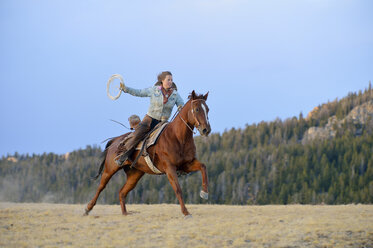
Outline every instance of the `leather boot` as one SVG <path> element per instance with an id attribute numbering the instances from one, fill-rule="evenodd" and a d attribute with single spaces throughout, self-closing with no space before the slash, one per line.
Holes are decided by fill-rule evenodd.
<path id="1" fill-rule="evenodd" d="M 129 159 L 129 158 L 132 154 L 134 152 L 135 148 L 132 148 L 124 152 L 119 156 L 118 155 L 116 159 L 115 160 L 116 164 L 120 167 L 125 161 Z"/>

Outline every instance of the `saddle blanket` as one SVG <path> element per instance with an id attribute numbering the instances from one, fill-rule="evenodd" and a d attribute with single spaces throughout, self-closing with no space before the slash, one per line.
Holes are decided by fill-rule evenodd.
<path id="1" fill-rule="evenodd" d="M 170 122 L 163 122 L 165 123 L 160 123 L 158 127 L 153 131 L 151 133 L 148 138 L 142 141 L 136 146 L 136 150 L 141 150 L 144 143 L 145 141 L 146 143 L 145 150 L 156 143 L 158 141 L 157 140 L 164 129 L 169 123 Z M 149 168 L 156 174 L 163 174 L 162 172 L 158 170 L 158 169 L 153 163 L 150 158 L 148 153 L 145 151 L 144 151 L 143 155 L 146 162 Z"/>
<path id="2" fill-rule="evenodd" d="M 145 148 L 147 148 L 155 144 L 158 138 L 164 129 L 169 123 L 170 122 L 163 122 L 165 123 L 160 123 L 159 127 L 158 127 L 153 131 L 151 133 L 148 138 L 148 139 L 143 140 L 136 146 L 136 150 L 141 150 L 144 142 L 147 142 Z"/>

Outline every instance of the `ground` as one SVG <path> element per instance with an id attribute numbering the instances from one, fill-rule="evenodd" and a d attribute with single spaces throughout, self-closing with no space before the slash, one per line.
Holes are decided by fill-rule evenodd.
<path id="1" fill-rule="evenodd" d="M 350 205 L 328 206 L 295 205 L 245 206 L 210 205 L 186 205 L 192 214 L 192 218 L 184 218 L 178 205 L 165 204 L 155 205 L 127 205 L 129 216 L 121 216 L 120 205 L 97 205 L 88 216 L 83 216 L 85 205 L 0 203 L 0 247 L 373 247 L 373 205 Z"/>

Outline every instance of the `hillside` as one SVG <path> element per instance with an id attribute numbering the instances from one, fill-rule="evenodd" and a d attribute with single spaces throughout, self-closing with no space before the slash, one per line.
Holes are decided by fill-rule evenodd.
<path id="1" fill-rule="evenodd" d="M 228 130 L 221 134 L 213 133 L 208 138 L 196 137 L 197 157 L 207 165 L 210 184 L 210 196 L 209 203 L 218 204 L 318 204 L 373 203 L 373 94 L 370 84 L 369 88 L 357 93 L 350 93 L 344 98 L 323 104 L 316 108 L 304 119 L 302 113 L 297 117 L 249 125 L 244 128 Z M 99 181 L 93 181 L 89 178 L 97 173 L 101 152 L 100 148 L 89 146 L 85 149 L 78 150 L 65 155 L 48 154 L 36 155 L 24 155 L 16 154 L 0 159 L 0 201 L 31 202 L 86 203 L 94 194 Z M 176 198 L 165 176 L 155 176 L 145 175 L 128 198 L 129 203 L 176 203 Z M 186 202 L 196 204 L 204 202 L 199 198 L 201 179 L 199 172 L 180 178 Z M 126 180 L 123 172 L 119 172 L 112 179 L 100 197 L 98 202 L 111 204 L 118 203 L 118 192 Z"/>

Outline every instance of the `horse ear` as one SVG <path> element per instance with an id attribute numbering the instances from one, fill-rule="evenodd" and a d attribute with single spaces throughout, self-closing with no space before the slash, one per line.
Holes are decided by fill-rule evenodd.
<path id="1" fill-rule="evenodd" d="M 196 98 L 196 94 L 194 90 L 192 92 L 192 99 L 194 100 Z"/>
<path id="2" fill-rule="evenodd" d="M 209 92 L 207 92 L 203 97 L 204 100 L 206 101 L 208 97 Z"/>

